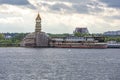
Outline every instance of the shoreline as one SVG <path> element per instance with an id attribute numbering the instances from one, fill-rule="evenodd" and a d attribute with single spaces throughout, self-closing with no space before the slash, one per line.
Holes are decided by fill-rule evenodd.
<path id="1" fill-rule="evenodd" d="M 18 48 L 53 48 L 54 50 L 54 48 L 67 49 L 120 49 L 120 47 L 113 47 L 101 48 L 80 48 L 70 47 L 72 48 L 64 47 L 65 48 L 61 47 L 27 47 L 15 46 L 0 46 L 0 48 L 15 48 L 13 47 Z"/>

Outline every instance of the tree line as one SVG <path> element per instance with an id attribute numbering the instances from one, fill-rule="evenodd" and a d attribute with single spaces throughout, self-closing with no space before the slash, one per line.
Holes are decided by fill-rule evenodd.
<path id="1" fill-rule="evenodd" d="M 13 46 L 20 44 L 20 43 L 27 34 L 30 34 L 28 33 L 0 33 L 0 46 L 4 45 L 3 46 L 5 45 L 6 46 L 10 45 L 9 46 L 15 45 Z M 93 36 L 91 37 L 97 36 L 101 36 L 105 38 L 104 42 L 105 40 L 105 42 L 109 41 L 113 41 L 120 42 L 120 36 L 105 36 L 102 34 L 85 34 L 77 33 L 71 34 L 67 33 L 59 34 L 53 34 L 49 33 L 47 34 L 51 37 L 62 37 L 73 36 L 82 37 Z M 9 38 L 5 37 L 7 36 L 11 36 Z"/>
<path id="2" fill-rule="evenodd" d="M 28 33 L 0 33 L 0 46 L 18 46 L 22 40 Z"/>

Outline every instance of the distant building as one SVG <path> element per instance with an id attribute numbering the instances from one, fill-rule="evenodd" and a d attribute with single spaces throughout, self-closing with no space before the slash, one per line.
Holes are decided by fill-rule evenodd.
<path id="1" fill-rule="evenodd" d="M 89 34 L 89 32 L 87 28 L 83 28 L 77 27 L 76 29 L 75 27 L 74 33 L 80 33 L 85 34 Z"/>
<path id="2" fill-rule="evenodd" d="M 103 35 L 110 36 L 119 36 L 120 35 L 120 31 L 108 31 L 103 33 L 105 34 Z"/>
<path id="3" fill-rule="evenodd" d="M 14 37 L 15 37 L 16 33 L 3 33 L 5 39 L 10 39 Z"/>
<path id="4" fill-rule="evenodd" d="M 7 39 L 11 39 L 13 37 L 9 35 L 5 35 L 4 38 Z"/>

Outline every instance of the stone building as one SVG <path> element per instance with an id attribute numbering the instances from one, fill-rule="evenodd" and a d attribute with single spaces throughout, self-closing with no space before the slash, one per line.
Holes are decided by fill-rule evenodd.
<path id="1" fill-rule="evenodd" d="M 22 41 L 20 44 L 20 45 L 26 47 L 24 46 L 29 47 L 33 47 L 37 44 L 36 43 L 35 39 L 36 41 L 35 36 L 36 38 L 35 32 L 28 34 Z"/>
<path id="2" fill-rule="evenodd" d="M 39 12 L 36 18 L 35 32 L 29 34 L 25 37 L 21 43 L 21 46 L 30 47 L 48 47 L 48 46 L 49 42 L 48 44 L 49 40 L 49 37 L 46 33 L 41 31 L 41 18 L 39 14 Z"/>
<path id="3" fill-rule="evenodd" d="M 109 36 L 120 36 L 120 30 L 118 31 L 110 31 L 104 32 L 104 34 L 102 35 Z"/>
<path id="4" fill-rule="evenodd" d="M 89 32 L 87 28 L 85 27 L 77 27 L 76 29 L 75 27 L 74 33 L 78 33 L 85 34 L 89 34 Z"/>
<path id="5" fill-rule="evenodd" d="M 44 32 L 39 32 L 37 33 L 36 34 L 36 47 L 48 47 L 49 42 L 48 44 L 49 41 L 49 38 L 47 34 Z"/>

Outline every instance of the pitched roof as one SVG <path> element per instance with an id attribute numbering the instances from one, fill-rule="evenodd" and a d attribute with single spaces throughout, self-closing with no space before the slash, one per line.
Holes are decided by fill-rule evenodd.
<path id="1" fill-rule="evenodd" d="M 38 16 L 37 14 L 36 20 L 41 20 L 40 14 L 38 12 Z"/>

